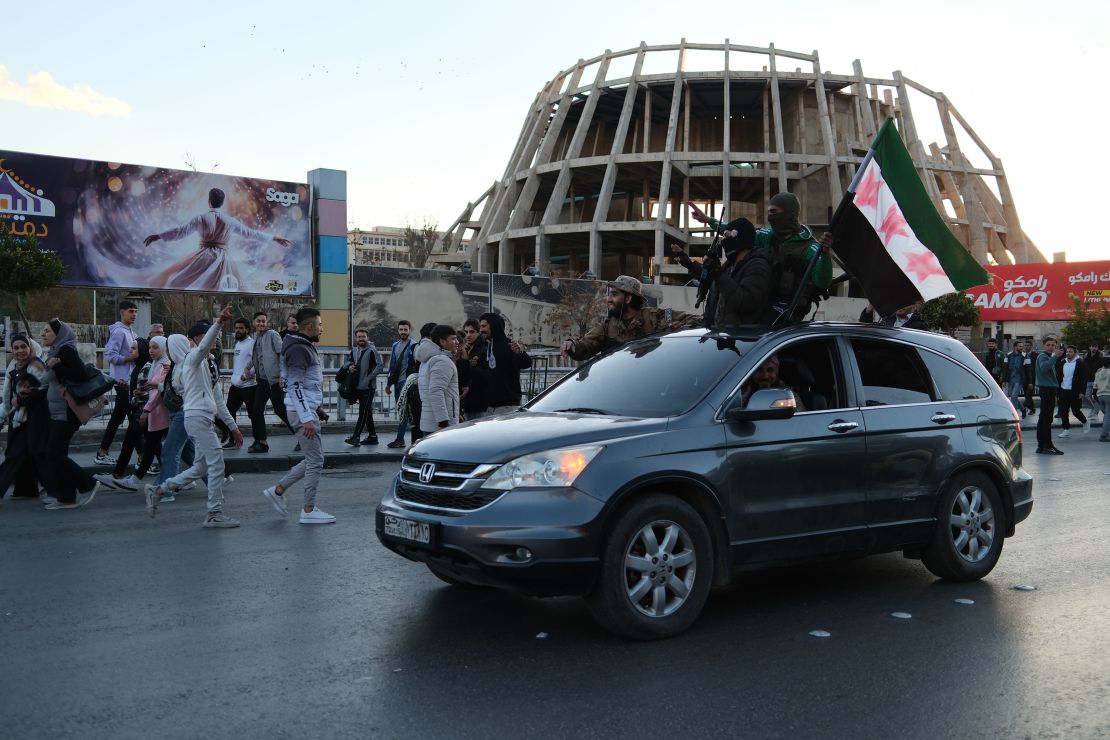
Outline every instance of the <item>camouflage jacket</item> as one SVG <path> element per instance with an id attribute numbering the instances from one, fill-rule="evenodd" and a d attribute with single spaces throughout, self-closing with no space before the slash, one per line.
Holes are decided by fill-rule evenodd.
<path id="1" fill-rule="evenodd" d="M 599 353 L 638 338 L 668 329 L 667 311 L 663 309 L 644 307 L 630 320 L 609 317 L 600 325 L 589 330 L 583 338 L 575 342 L 575 349 L 567 353 L 572 359 L 579 361 L 587 359 Z M 686 314 L 675 311 L 671 317 L 671 323 L 686 321 Z"/>

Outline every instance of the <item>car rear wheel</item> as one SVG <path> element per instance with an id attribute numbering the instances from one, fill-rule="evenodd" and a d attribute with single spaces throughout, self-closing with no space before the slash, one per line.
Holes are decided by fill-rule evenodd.
<path id="1" fill-rule="evenodd" d="M 951 481 L 944 494 L 933 539 L 922 554 L 922 560 L 929 571 L 940 578 L 959 581 L 973 581 L 984 577 L 994 568 L 1001 554 L 1006 526 L 1006 517 L 996 485 L 985 475 L 978 472 L 967 472 L 957 476 Z"/>
<path id="2" fill-rule="evenodd" d="M 680 633 L 690 626 L 702 610 L 712 583 L 713 562 L 711 540 L 705 523 L 693 508 L 679 498 L 653 493 L 634 503 L 619 515 L 604 546 L 598 583 L 586 601 L 596 621 L 610 631 L 629 638 L 645 640 L 669 637 Z"/>

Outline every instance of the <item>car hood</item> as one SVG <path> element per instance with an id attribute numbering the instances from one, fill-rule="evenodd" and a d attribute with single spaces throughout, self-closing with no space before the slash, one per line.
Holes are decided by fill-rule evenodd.
<path id="1" fill-rule="evenodd" d="M 570 413 L 520 412 L 507 415 L 481 419 L 440 430 L 420 440 L 408 453 L 409 460 L 453 461 L 471 463 L 502 463 L 525 454 L 580 444 L 597 442 L 615 438 L 625 441 L 631 437 L 666 430 L 668 420 Z"/>

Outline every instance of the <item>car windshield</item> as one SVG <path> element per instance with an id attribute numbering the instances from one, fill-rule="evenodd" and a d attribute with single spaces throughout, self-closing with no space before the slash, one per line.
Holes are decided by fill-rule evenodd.
<path id="1" fill-rule="evenodd" d="M 674 416 L 688 411 L 737 363 L 753 342 L 707 333 L 700 336 L 685 335 L 637 340 L 583 366 L 527 406 L 530 411 L 589 413 L 654 418 Z"/>

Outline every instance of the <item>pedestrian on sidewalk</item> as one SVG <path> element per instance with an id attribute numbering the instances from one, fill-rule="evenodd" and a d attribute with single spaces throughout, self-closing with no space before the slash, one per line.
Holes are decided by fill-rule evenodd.
<path id="1" fill-rule="evenodd" d="M 143 480 L 154 458 L 154 445 L 146 435 L 149 416 L 145 410 L 151 392 L 159 386 L 154 376 L 160 372 L 164 375 L 162 368 L 163 361 L 168 361 L 165 337 L 153 336 L 148 341 L 147 351 L 150 359 L 137 374 L 135 381 L 136 387 L 132 392 L 132 405 L 122 448 L 112 472 L 94 475 L 97 481 L 112 489 L 135 492 L 143 488 Z M 136 473 L 125 475 L 132 456 L 137 449 L 141 450 Z"/>
<path id="2" fill-rule="evenodd" d="M 348 359 L 348 373 L 354 374 L 359 410 L 355 427 L 351 436 L 344 440 L 346 444 L 353 446 L 378 444 L 372 409 L 375 393 L 376 379 L 382 370 L 375 345 L 369 341 L 368 329 L 360 328 L 355 331 L 355 342 Z M 369 436 L 360 441 L 360 434 L 365 427 Z"/>
<path id="3" fill-rule="evenodd" d="M 104 348 L 104 358 L 109 366 L 109 375 L 116 382 L 115 393 L 115 401 L 111 415 L 100 442 L 95 458 L 95 463 L 99 465 L 115 465 L 116 459 L 109 455 L 109 450 L 119 427 L 128 416 L 131 406 L 131 376 L 140 353 L 138 338 L 132 328 L 137 318 L 138 308 L 135 302 L 128 300 L 119 302 L 119 320 L 110 327 L 109 338 Z"/>
<path id="4" fill-rule="evenodd" d="M 322 321 L 318 310 L 305 307 L 296 314 L 298 330 L 289 332 L 283 340 L 282 355 L 286 384 L 287 404 L 296 414 L 294 430 L 304 456 L 277 484 L 264 490 L 263 494 L 280 514 L 287 515 L 288 510 L 283 497 L 288 488 L 300 481 L 304 480 L 304 500 L 299 519 L 301 524 L 327 524 L 336 522 L 335 517 L 319 509 L 315 504 L 317 489 L 324 464 L 324 456 L 320 423 L 329 419 L 323 408 L 323 373 L 316 346 L 322 330 Z"/>
<path id="5" fill-rule="evenodd" d="M 252 434 L 255 440 L 266 438 L 264 418 L 264 405 L 260 408 L 256 405 L 255 398 L 258 388 L 258 381 L 248 369 L 253 361 L 253 350 L 256 339 L 251 333 L 251 323 L 244 316 L 235 320 L 234 329 L 233 366 L 226 404 L 229 412 L 233 418 L 237 418 L 237 411 L 244 406 L 251 424 Z"/>
<path id="6" fill-rule="evenodd" d="M 459 345 L 458 337 L 453 327 L 446 325 L 437 325 L 430 333 L 431 350 L 427 352 L 423 340 L 416 351 L 421 363 L 418 376 L 419 390 L 422 401 L 420 429 L 428 433 L 459 423 L 460 398 L 458 370 L 455 363 Z"/>
<path id="7" fill-rule="evenodd" d="M 1094 378 L 1102 364 L 1103 354 L 1096 341 L 1090 341 L 1087 352 L 1082 356 L 1086 378 L 1085 398 L 1089 405 L 1091 411 L 1090 416 L 1091 424 L 1096 423 L 1096 418 L 1101 411 L 1100 405 L 1095 399 L 1093 391 L 1093 384 Z"/>
<path id="8" fill-rule="evenodd" d="M 1078 356 L 1074 346 L 1066 347 L 1064 361 L 1057 363 L 1056 369 L 1057 379 L 1059 383 L 1059 404 L 1063 430 L 1059 434 L 1059 438 L 1068 438 L 1070 434 L 1070 415 L 1074 414 L 1079 422 L 1084 425 L 1084 434 L 1090 431 L 1089 421 L 1082 411 L 1081 406 L 1086 385 L 1086 375 L 1083 362 Z"/>
<path id="9" fill-rule="evenodd" d="M 476 420 L 486 415 L 488 411 L 487 392 L 486 387 L 489 375 L 489 368 L 486 361 L 487 345 L 480 332 L 480 325 L 478 319 L 467 319 L 463 326 L 463 342 L 460 348 L 460 381 L 465 377 L 465 394 L 461 395 L 462 417 L 466 420 Z M 466 371 L 461 367 L 466 364 Z"/>
<path id="10" fill-rule="evenodd" d="M 1095 374 L 1093 385 L 1093 398 L 1102 411 L 1103 416 L 1099 439 L 1100 442 L 1110 442 L 1110 357 L 1102 357 L 1100 367 Z"/>
<path id="11" fill-rule="evenodd" d="M 488 382 L 486 388 L 490 415 L 495 415 L 514 412 L 520 408 L 522 393 L 520 382 L 520 371 L 531 366 L 531 359 L 521 344 L 507 336 L 505 329 L 505 321 L 501 314 L 491 313 L 483 313 L 479 318 L 480 331 L 487 344 L 486 363 L 489 369 Z"/>
<path id="12" fill-rule="evenodd" d="M 1055 413 L 1057 395 L 1059 388 L 1056 371 L 1056 341 L 1052 336 L 1042 339 L 1043 351 L 1037 355 L 1035 369 L 1035 382 L 1038 388 L 1041 401 L 1037 424 L 1037 454 L 1050 454 L 1061 455 L 1065 453 L 1056 448 L 1052 440 L 1051 430 L 1053 417 Z"/>
<path id="13" fill-rule="evenodd" d="M 41 347 L 24 333 L 18 333 L 11 336 L 10 344 L 13 358 L 6 367 L 0 397 L 0 428 L 8 424 L 7 442 L 3 461 L 0 465 L 0 499 L 7 491 L 14 482 L 13 498 L 26 499 L 40 498 L 39 480 L 32 443 L 30 409 L 27 404 L 32 393 L 44 394 L 48 370 L 45 364 L 40 358 Z M 45 433 L 48 423 L 48 416 L 43 413 L 37 426 Z M 22 389 L 20 384 L 27 379 L 34 379 Z M 38 442 L 44 441 L 44 436 L 40 431 Z"/>
<path id="14" fill-rule="evenodd" d="M 281 385 L 281 350 L 282 336 L 269 327 L 268 315 L 264 312 L 260 311 L 255 313 L 252 320 L 255 331 L 251 359 L 244 371 L 244 375 L 256 379 L 256 386 L 252 421 L 257 418 L 259 422 L 258 428 L 253 430 L 254 440 L 248 449 L 248 453 L 267 453 L 269 449 L 265 420 L 266 402 L 270 402 L 278 418 L 292 431 L 284 401 L 284 389 Z"/>
<path id="15" fill-rule="evenodd" d="M 386 446 L 395 449 L 405 447 L 404 439 L 410 419 L 410 415 L 400 412 L 401 393 L 409 376 L 415 374 L 417 369 L 412 355 L 416 344 L 410 339 L 411 323 L 403 318 L 397 325 L 398 340 L 392 342 L 389 364 L 387 368 L 387 385 L 385 389 L 386 394 L 392 393 L 398 406 L 399 414 L 398 428 L 396 438 Z M 414 418 L 413 423 L 418 423 Z"/>
<path id="16" fill-rule="evenodd" d="M 42 481 L 49 495 L 56 499 L 56 503 L 46 505 L 48 509 L 71 509 L 85 506 L 93 500 L 100 484 L 88 473 L 69 457 L 70 443 L 81 422 L 68 405 L 64 393 L 64 384 L 82 382 L 85 378 L 85 367 L 78 354 L 76 336 L 70 325 L 54 318 L 43 328 L 43 345 L 48 348 L 46 364 L 50 370 L 45 398 L 50 420 L 45 445 L 35 459 Z"/>
<path id="17" fill-rule="evenodd" d="M 167 425 L 160 456 L 161 468 L 153 484 L 157 488 L 180 472 L 182 460 L 185 464 L 185 468 L 191 467 L 193 462 L 192 445 L 185 430 L 184 419 L 185 414 L 183 402 L 184 390 L 180 368 L 191 348 L 190 339 L 181 334 L 174 334 L 167 339 L 167 352 L 170 359 L 157 401 L 167 416 Z M 168 503 L 175 501 L 175 494 L 164 491 L 159 503 Z"/>
<path id="18" fill-rule="evenodd" d="M 191 337 L 203 336 L 174 369 L 175 374 L 180 371 L 184 403 L 184 421 L 185 429 L 194 446 L 194 463 L 190 468 L 158 486 L 147 486 L 145 490 L 147 509 L 151 517 L 155 516 L 160 500 L 165 493 L 173 494 L 188 484 L 207 478 L 208 498 L 208 514 L 202 526 L 209 528 L 231 528 L 239 526 L 239 521 L 223 513 L 223 487 L 225 482 L 223 450 L 215 429 L 215 419 L 219 417 L 228 428 L 236 448 L 243 444 L 242 434 L 227 409 L 219 389 L 218 369 L 212 359 L 211 353 L 222 326 L 232 320 L 230 302 L 223 309 L 213 324 L 198 322 L 188 331 Z"/>

